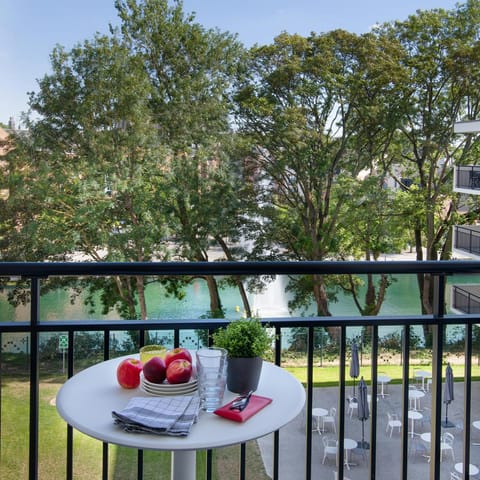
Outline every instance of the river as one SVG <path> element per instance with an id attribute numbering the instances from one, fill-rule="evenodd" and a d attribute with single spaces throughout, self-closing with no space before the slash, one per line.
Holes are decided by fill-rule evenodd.
<path id="1" fill-rule="evenodd" d="M 187 287 L 184 299 L 180 300 L 165 296 L 164 286 L 157 284 L 148 285 L 146 293 L 147 305 L 150 319 L 159 319 L 198 318 L 206 314 L 209 308 L 209 298 L 207 286 L 202 280 L 196 280 Z M 42 295 L 40 316 L 42 321 L 57 320 L 114 319 L 118 318 L 114 311 L 102 316 L 100 306 L 93 313 L 84 305 L 81 297 L 72 305 L 67 291 L 61 289 Z M 397 316 L 418 314 L 420 310 L 420 303 L 415 275 L 399 275 L 389 288 L 380 314 Z M 281 317 L 300 314 L 300 312 L 288 312 L 288 297 L 284 292 L 287 277 L 278 276 L 262 294 L 250 294 L 249 298 L 253 312 L 262 318 Z M 241 317 L 243 309 L 238 291 L 232 287 L 221 288 L 221 299 L 227 318 L 233 319 Z M 29 306 L 12 307 L 7 301 L 7 291 L 0 293 L 0 321 L 29 321 Z M 337 302 L 332 303 L 330 307 L 333 316 L 355 316 L 359 314 L 350 296 L 339 293 Z M 480 283 L 480 277 L 463 275 L 447 279 L 447 285 L 456 284 Z M 381 327 L 380 336 L 399 331 L 398 326 L 393 325 L 389 327 Z M 348 329 L 348 336 L 357 336 L 360 332 L 360 327 Z M 422 336 L 421 326 L 415 328 L 418 335 Z M 449 299 L 450 288 L 447 286 L 447 304 Z M 315 309 L 312 305 L 310 314 L 314 314 Z"/>

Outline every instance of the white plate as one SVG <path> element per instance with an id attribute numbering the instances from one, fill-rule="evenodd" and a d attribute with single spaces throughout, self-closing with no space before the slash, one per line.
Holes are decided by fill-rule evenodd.
<path id="1" fill-rule="evenodd" d="M 198 389 L 197 385 L 192 385 L 183 389 L 156 389 L 152 389 L 144 384 L 140 385 L 141 390 L 151 395 L 161 396 L 184 395 L 194 393 Z"/>
<path id="2" fill-rule="evenodd" d="M 145 392 L 156 395 L 174 395 L 192 393 L 198 389 L 198 382 L 196 378 L 191 378 L 189 382 L 178 384 L 172 384 L 166 383 L 158 384 L 150 382 L 144 378 L 143 374 L 141 374 L 141 387 Z"/>

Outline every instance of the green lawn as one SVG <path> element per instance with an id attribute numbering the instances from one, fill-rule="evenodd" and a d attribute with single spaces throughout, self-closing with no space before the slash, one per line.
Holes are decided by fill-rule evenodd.
<path id="1" fill-rule="evenodd" d="M 1 401 L 0 446 L 0 479 L 19 479 L 28 478 L 29 385 L 28 379 L 23 379 L 2 377 Z M 39 479 L 58 479 L 66 477 L 66 450 L 67 426 L 56 410 L 54 400 L 61 384 L 56 378 L 48 378 L 41 382 L 39 390 L 39 410 L 40 414 L 39 431 Z M 73 477 L 77 480 L 90 480 L 102 478 L 102 443 L 74 430 L 74 470 Z M 115 480 L 137 479 L 137 450 L 111 445 L 109 449 L 109 479 Z M 238 446 L 214 450 L 213 479 L 238 478 L 240 451 Z M 170 480 L 170 452 L 144 451 L 144 480 Z M 261 480 L 269 480 L 265 474 L 260 453 L 256 442 L 248 442 L 247 447 L 247 461 L 246 466 L 249 477 Z M 205 479 L 206 452 L 200 451 L 197 455 L 197 478 L 201 480 Z"/>
<path id="2" fill-rule="evenodd" d="M 313 372 L 313 383 L 315 387 L 328 386 L 334 386 L 339 384 L 339 369 L 338 365 L 332 366 L 315 366 Z M 388 376 L 392 379 L 391 383 L 396 383 L 398 384 L 402 382 L 403 372 L 402 366 L 396 365 L 382 365 L 378 365 L 378 374 L 384 374 Z M 306 384 L 307 376 L 307 370 L 306 366 L 287 366 L 284 368 L 290 372 L 304 384 Z M 463 381 L 464 369 L 464 365 L 452 365 L 455 381 Z M 359 379 L 362 375 L 368 384 L 371 380 L 371 367 L 369 365 L 360 367 L 360 374 Z M 423 370 L 432 371 L 432 365 L 410 365 L 410 377 L 412 379 L 414 370 Z M 480 380 L 480 366 L 472 366 L 472 378 L 476 380 Z M 353 384 L 353 380 L 349 377 L 349 368 L 347 365 L 346 372 L 346 379 L 347 385 Z M 442 369 L 444 375 L 444 366 Z"/>

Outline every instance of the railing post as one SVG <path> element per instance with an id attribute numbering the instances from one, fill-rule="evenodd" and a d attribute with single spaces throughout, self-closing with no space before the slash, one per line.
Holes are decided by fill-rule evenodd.
<path id="1" fill-rule="evenodd" d="M 403 332 L 402 353 L 403 372 L 402 393 L 402 423 L 403 427 L 402 432 L 401 466 L 401 478 L 404 480 L 408 480 L 408 421 L 409 399 L 408 395 L 409 391 L 410 351 L 410 337 L 411 331 L 409 325 L 406 325 Z"/>
<path id="2" fill-rule="evenodd" d="M 430 480 L 440 480 L 440 459 L 441 455 L 440 444 L 441 425 L 442 403 L 442 365 L 443 355 L 445 302 L 445 275 L 435 275 L 433 278 L 433 331 L 432 346 L 433 350 L 432 355 L 432 421 L 431 446 Z"/>
<path id="3" fill-rule="evenodd" d="M 307 415 L 306 422 L 306 466 L 305 476 L 306 480 L 311 480 L 312 460 L 312 449 L 313 445 L 312 440 L 312 419 L 313 397 L 313 362 L 314 340 L 314 327 L 310 326 L 307 330 L 307 381 L 306 404 L 306 411 Z"/>
<path id="4" fill-rule="evenodd" d="M 29 439 L 29 476 L 30 480 L 36 480 L 38 477 L 38 445 L 39 423 L 39 332 L 38 328 L 40 321 L 40 279 L 37 277 L 31 277 L 31 297 L 30 320 L 31 327 L 30 342 L 30 425 L 29 430 L 30 434 Z"/>
<path id="5" fill-rule="evenodd" d="M 472 341 L 473 327 L 471 323 L 466 325 L 465 332 L 465 344 L 464 357 L 465 361 L 464 374 L 464 431 L 463 436 L 464 454 L 463 458 L 464 470 L 464 478 L 469 478 L 470 462 L 470 436 L 471 414 L 471 394 L 472 390 L 471 385 L 472 363 Z"/>

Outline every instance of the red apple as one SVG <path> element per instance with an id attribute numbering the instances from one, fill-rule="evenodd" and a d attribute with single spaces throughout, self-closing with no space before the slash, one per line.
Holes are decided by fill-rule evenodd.
<path id="1" fill-rule="evenodd" d="M 164 360 L 160 357 L 153 357 L 145 363 L 143 367 L 143 371 L 145 379 L 151 382 L 160 384 L 165 380 L 166 376 L 166 366 Z"/>
<path id="2" fill-rule="evenodd" d="M 189 381 L 191 377 L 192 371 L 192 364 L 188 360 L 182 359 L 176 359 L 171 362 L 168 366 L 166 372 L 166 376 L 168 383 L 172 384 L 176 384 L 185 383 Z"/>
<path id="3" fill-rule="evenodd" d="M 167 352 L 165 356 L 165 364 L 167 368 L 171 362 L 178 359 L 182 359 L 186 360 L 191 363 L 192 363 L 192 358 L 190 353 L 187 348 L 178 347 L 172 349 L 168 351 Z"/>
<path id="4" fill-rule="evenodd" d="M 140 373 L 142 370 L 142 363 L 138 359 L 132 358 L 125 359 L 118 365 L 116 374 L 118 383 L 124 388 L 130 389 L 137 388 L 140 383 Z"/>

